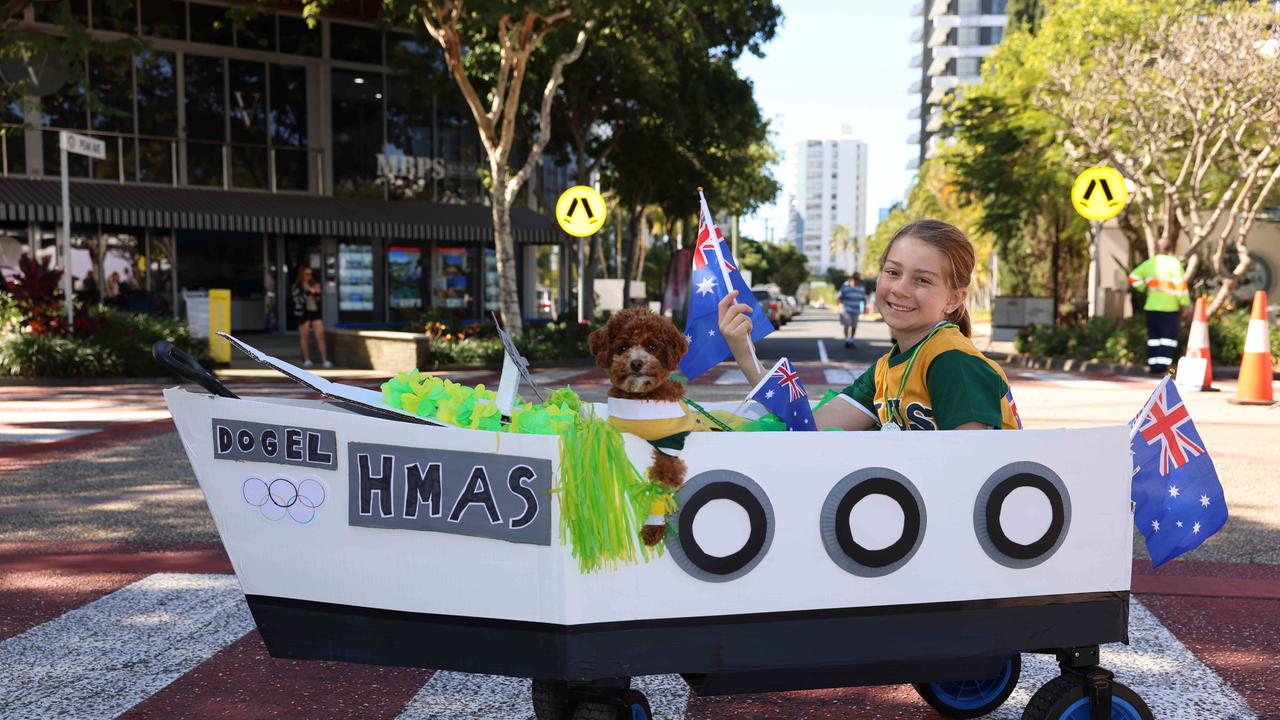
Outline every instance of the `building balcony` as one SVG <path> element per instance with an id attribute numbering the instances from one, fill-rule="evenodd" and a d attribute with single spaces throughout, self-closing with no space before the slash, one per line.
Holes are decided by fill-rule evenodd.
<path id="1" fill-rule="evenodd" d="M 935 133 L 941 130 L 943 125 L 943 112 L 940 110 L 934 110 L 930 115 L 929 119 L 925 127 L 927 132 L 931 133 Z"/>
<path id="2" fill-rule="evenodd" d="M 993 50 L 994 46 L 945 46 L 933 50 L 933 59 L 928 69 L 927 74 L 932 77 L 940 76 L 946 73 L 948 64 L 952 59 L 967 58 L 979 58 L 989 56 Z"/>
<path id="3" fill-rule="evenodd" d="M 1007 15 L 977 15 L 973 16 L 943 15 L 933 20 L 932 27 L 928 42 L 928 47 L 933 48 L 945 46 L 948 35 L 951 29 L 962 27 L 1005 27 Z"/>
<path id="4" fill-rule="evenodd" d="M 920 165 L 919 156 L 911 158 L 906 165 L 906 169 L 911 170 L 917 170 Z"/>
<path id="5" fill-rule="evenodd" d="M 913 44 L 920 43 L 923 39 L 923 28 L 919 27 L 913 30 L 909 37 L 909 42 Z"/>
<path id="6" fill-rule="evenodd" d="M 923 53 L 919 53 L 912 57 L 909 64 L 909 68 L 921 68 L 923 63 Z"/>
<path id="7" fill-rule="evenodd" d="M 922 113 L 921 106 L 917 105 L 911 108 L 908 113 L 907 118 L 909 119 L 916 120 L 920 119 Z"/>
<path id="8" fill-rule="evenodd" d="M 933 0 L 929 9 L 929 18 L 933 19 L 948 13 L 951 5 L 951 0 Z"/>
<path id="9" fill-rule="evenodd" d="M 931 104 L 939 104 L 948 93 L 956 88 L 959 84 L 959 78 L 955 76 L 939 76 L 931 78 L 930 90 L 927 97 L 927 102 Z"/>
<path id="10" fill-rule="evenodd" d="M 923 88 L 921 80 L 917 80 L 909 85 L 908 89 L 908 93 L 914 95 L 918 95 L 922 92 Z"/>
<path id="11" fill-rule="evenodd" d="M 918 131 L 909 134 L 906 139 L 907 144 L 912 145 L 918 145 L 920 141 L 921 135 Z"/>
<path id="12" fill-rule="evenodd" d="M 918 0 L 912 7 L 910 13 L 910 17 L 922 17 L 924 13 L 924 7 L 925 3 L 924 0 Z"/>

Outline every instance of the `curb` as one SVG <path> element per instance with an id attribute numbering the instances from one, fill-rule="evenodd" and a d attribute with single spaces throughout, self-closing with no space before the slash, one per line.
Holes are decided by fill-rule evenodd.
<path id="1" fill-rule="evenodd" d="M 1143 366 L 1094 360 L 1082 360 L 1074 358 L 1038 356 L 1026 353 L 1005 353 L 985 351 L 985 356 L 1002 364 L 1034 369 L 1055 370 L 1093 374 L 1105 374 L 1152 377 Z M 1213 370 L 1214 380 L 1235 381 L 1239 374 L 1239 366 L 1214 365 Z M 1273 373 L 1273 380 L 1280 380 L 1280 371 Z"/>

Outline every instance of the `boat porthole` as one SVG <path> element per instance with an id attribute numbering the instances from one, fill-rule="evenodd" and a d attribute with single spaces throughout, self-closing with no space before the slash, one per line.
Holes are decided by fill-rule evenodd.
<path id="1" fill-rule="evenodd" d="M 927 518 L 920 492 L 904 475 L 885 468 L 865 468 L 847 475 L 832 488 L 824 502 L 820 517 L 820 532 L 825 549 L 834 563 L 849 573 L 863 577 L 880 577 L 896 571 L 908 563 L 922 544 Z M 878 519 L 861 522 L 854 518 L 855 509 L 865 501 L 895 504 L 901 516 L 901 524 L 885 525 Z M 876 514 L 887 522 L 897 523 L 897 514 Z M 868 536 L 880 538 L 880 542 L 872 543 L 867 540 Z"/>
<path id="2" fill-rule="evenodd" d="M 692 577 L 711 582 L 726 582 L 747 575 L 767 553 L 773 537 L 775 521 L 772 507 L 766 494 L 758 484 L 741 473 L 725 470 L 714 470 L 701 473 L 685 482 L 677 493 L 678 509 L 669 520 L 666 545 L 677 565 Z M 722 554 L 709 549 L 712 538 L 698 538 L 695 526 L 698 517 L 713 501 L 725 501 L 737 507 L 748 521 L 745 539 L 737 546 Z"/>
<path id="3" fill-rule="evenodd" d="M 1028 462 L 1015 462 L 1000 468 L 984 483 L 976 498 L 973 513 L 974 531 L 980 545 L 989 557 L 1004 566 L 1017 569 L 1034 567 L 1050 558 L 1064 542 L 1070 525 L 1071 515 L 1070 497 L 1065 485 L 1055 472 L 1040 464 Z"/>

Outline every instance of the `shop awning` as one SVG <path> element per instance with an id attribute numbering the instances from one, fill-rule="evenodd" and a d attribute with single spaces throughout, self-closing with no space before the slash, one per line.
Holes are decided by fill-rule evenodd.
<path id="1" fill-rule="evenodd" d="M 346 198 L 91 182 L 71 182 L 71 221 L 75 223 L 139 227 L 282 233 L 347 237 L 487 242 L 492 240 L 491 210 L 487 206 L 426 203 L 408 200 L 388 201 L 360 198 Z M 61 222 L 61 195 L 58 181 L 0 177 L 0 221 Z M 550 218 L 522 207 L 511 212 L 516 242 L 524 244 L 555 244 L 565 237 Z"/>

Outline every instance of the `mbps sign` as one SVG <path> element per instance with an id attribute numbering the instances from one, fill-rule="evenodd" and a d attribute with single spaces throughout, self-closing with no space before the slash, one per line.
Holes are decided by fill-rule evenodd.
<path id="1" fill-rule="evenodd" d="M 550 545 L 551 529 L 549 502 L 551 463 L 544 459 L 350 442 L 348 453 L 349 481 L 349 525 L 362 527 L 432 531 L 499 539 L 511 542 Z"/>

